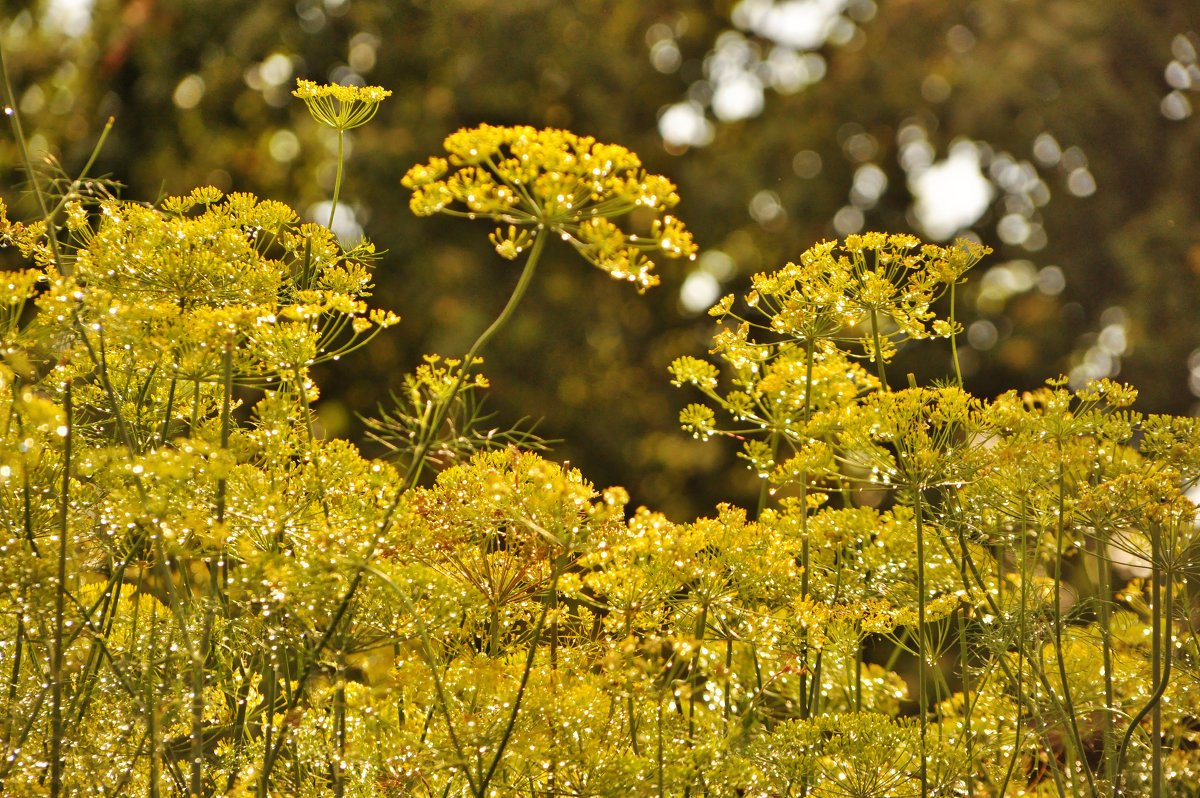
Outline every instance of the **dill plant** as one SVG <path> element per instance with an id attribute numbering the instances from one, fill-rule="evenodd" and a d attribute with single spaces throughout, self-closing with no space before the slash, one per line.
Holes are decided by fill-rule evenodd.
<path id="1" fill-rule="evenodd" d="M 720 505 L 711 517 L 679 524 L 542 456 L 529 432 L 479 430 L 480 352 L 515 313 L 546 246 L 556 238 L 617 279 L 651 288 L 654 257 L 694 257 L 695 244 L 673 210 L 675 187 L 624 148 L 559 130 L 482 126 L 449 135 L 446 152 L 407 172 L 413 212 L 489 220 L 498 256 L 524 262 L 507 305 L 463 355 L 428 355 L 372 429 L 393 456 L 368 460 L 350 443 L 314 435 L 312 365 L 349 354 L 399 319 L 369 305 L 371 245 L 346 246 L 281 203 L 203 187 L 152 206 L 114 199 L 102 184 L 75 179 L 56 197 L 27 162 L 43 218 L 15 223 L 0 207 L 0 241 L 28 263 L 0 280 L 0 672 L 0 785 L 6 795 L 718 796 L 1185 795 L 1197 789 L 1196 506 L 1183 495 L 1200 480 L 1200 423 L 1133 412 L 1134 390 L 1108 381 L 983 399 L 966 394 L 957 373 L 944 383 L 895 389 L 886 369 L 901 341 L 955 337 L 954 288 L 987 251 L 973 242 L 925 246 L 911 236 L 872 233 L 814 246 L 795 263 L 754 277 L 749 294 L 720 300 L 713 361 L 685 355 L 671 366 L 671 380 L 700 394 L 680 412 L 682 428 L 703 439 L 735 439 L 763 486 L 756 508 Z M 298 84 L 316 120 L 341 132 L 369 120 L 387 91 Z M 940 318 L 933 303 L 947 294 L 952 310 Z"/>

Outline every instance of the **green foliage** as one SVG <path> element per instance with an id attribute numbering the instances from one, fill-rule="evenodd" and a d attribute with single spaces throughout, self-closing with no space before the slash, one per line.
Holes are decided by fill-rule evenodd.
<path id="1" fill-rule="evenodd" d="M 0 374 L 0 672 L 3 676 L 0 784 L 11 795 L 848 796 L 1189 794 L 1200 786 L 1196 633 L 1197 507 L 1183 495 L 1200 481 L 1200 423 L 1132 412 L 1133 389 L 1107 381 L 980 399 L 953 382 L 893 389 L 886 373 L 897 340 L 955 336 L 954 310 L 939 318 L 932 308 L 986 252 L 976 243 L 924 247 L 912 236 L 869 234 L 815 245 L 797 263 L 758 277 L 745 299 L 720 301 L 713 362 L 685 355 L 670 368 L 674 383 L 703 395 L 680 414 L 683 428 L 702 438 L 735 438 L 764 488 L 754 512 L 724 503 L 712 517 L 679 524 L 530 450 L 525 433 L 477 430 L 480 350 L 514 314 L 548 240 L 560 238 L 610 274 L 645 288 L 655 283 L 645 252 L 690 256 L 691 236 L 673 216 L 674 187 L 624 149 L 557 130 L 480 126 L 448 137 L 448 154 L 408 172 L 414 211 L 482 215 L 502 225 L 491 237 L 501 257 L 527 260 L 508 304 L 462 358 L 427 357 L 373 429 L 399 453 L 398 464 L 366 458 L 350 443 L 316 434 L 314 364 L 349 353 L 399 318 L 369 306 L 371 245 L 348 248 L 280 203 L 204 188 L 148 206 L 89 194 L 77 183 L 38 222 L 10 222 L 0 206 L 0 240 L 28 264 L 5 281 Z M 347 105 L 384 98 L 301 86 Z"/>

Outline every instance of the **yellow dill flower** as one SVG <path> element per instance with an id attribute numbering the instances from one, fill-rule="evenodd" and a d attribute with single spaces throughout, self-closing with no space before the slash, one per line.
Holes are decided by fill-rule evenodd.
<path id="1" fill-rule="evenodd" d="M 309 80 L 298 79 L 293 95 L 303 100 L 313 117 L 319 122 L 340 131 L 350 130 L 366 123 L 375 115 L 380 102 L 391 95 L 391 91 L 375 86 L 362 87 L 335 85 L 321 85 Z"/>
<path id="2" fill-rule="evenodd" d="M 501 256 L 511 259 L 524 250 L 524 241 L 516 236 L 514 228 L 525 227 L 551 231 L 573 245 L 585 259 L 617 278 L 633 282 L 642 290 L 658 283 L 650 255 L 695 258 L 696 246 L 682 222 L 665 212 L 678 203 L 674 184 L 662 176 L 646 173 L 637 155 L 618 145 L 598 143 L 595 139 L 562 130 L 483 125 L 451 134 L 443 144 L 450 158 L 435 157 L 410 169 L 401 182 L 413 192 L 410 207 L 419 217 L 440 213 L 476 218 L 482 216 L 506 224 L 491 236 Z M 622 229 L 611 220 L 640 208 L 665 214 L 651 221 L 649 234 L 640 236 Z"/>

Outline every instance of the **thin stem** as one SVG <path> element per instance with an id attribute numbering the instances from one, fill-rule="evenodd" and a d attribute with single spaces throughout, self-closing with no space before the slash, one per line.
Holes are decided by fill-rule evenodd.
<path id="1" fill-rule="evenodd" d="M 871 329 L 878 377 L 880 381 L 881 386 L 884 391 L 890 390 L 887 380 L 884 366 L 882 348 L 879 333 L 879 327 L 876 309 L 872 307 L 870 313 Z"/>
<path id="2" fill-rule="evenodd" d="M 636 709 L 632 690 L 626 694 L 627 710 L 631 744 L 631 748 L 635 756 L 640 756 L 635 709 Z M 632 621 L 631 614 L 627 612 L 625 616 L 625 633 L 624 638 L 627 640 L 631 638 L 632 632 Z"/>
<path id="3" fill-rule="evenodd" d="M 731 687 L 733 648 L 733 641 L 732 632 L 730 632 L 730 636 L 726 641 L 725 664 L 725 680 L 723 702 L 723 721 L 727 727 L 731 708 L 731 695 L 730 691 Z"/>
<path id="4" fill-rule="evenodd" d="M 1162 668 L 1162 647 L 1163 619 L 1162 607 L 1163 575 L 1161 564 L 1161 527 L 1151 530 L 1151 565 L 1152 569 L 1151 590 L 1152 617 L 1151 628 L 1151 668 L 1152 678 L 1158 678 Z M 1161 701 L 1156 701 L 1151 712 L 1150 758 L 1151 764 L 1151 795 L 1162 795 L 1162 724 Z"/>
<path id="5" fill-rule="evenodd" d="M 8 692 L 7 704 L 10 709 L 10 714 L 4 719 L 2 739 L 7 742 L 12 739 L 11 732 L 16 719 L 16 704 L 20 679 L 23 643 L 26 633 L 24 622 L 24 613 L 23 609 L 18 615 L 17 625 L 14 637 L 14 652 Z M 21 602 L 23 606 L 26 598 L 24 585 L 22 585 L 21 596 Z"/>
<path id="6" fill-rule="evenodd" d="M 278 654 L 271 645 L 268 638 L 266 648 L 268 652 L 270 672 L 269 676 L 264 674 L 265 687 L 264 704 L 266 710 L 264 714 L 264 748 L 262 769 L 264 776 L 259 782 L 257 794 L 259 798 L 265 798 L 269 793 L 269 781 L 267 776 L 270 772 L 272 763 L 273 721 L 275 713 L 277 700 L 276 689 L 279 677 L 278 660 Z"/>
<path id="7" fill-rule="evenodd" d="M 115 122 L 115 117 L 110 116 L 107 121 L 87 161 L 76 178 L 72 182 L 71 187 L 51 212 L 52 216 L 57 214 L 75 194 L 79 187 L 94 164 Z"/>
<path id="8" fill-rule="evenodd" d="M 770 481 L 769 476 L 761 478 L 759 494 L 757 503 L 756 518 L 760 517 L 765 509 L 770 493 Z M 772 463 L 774 463 L 779 450 L 780 435 L 777 429 L 772 429 L 769 440 L 770 456 Z"/>
<path id="9" fill-rule="evenodd" d="M 800 519 L 801 541 L 801 600 L 806 601 L 809 595 L 810 552 L 809 545 L 807 492 L 808 488 L 808 475 L 806 470 L 800 474 L 800 501 L 801 515 Z M 810 706 L 815 710 L 817 698 L 820 693 L 820 681 L 819 677 L 814 680 L 812 700 L 810 702 L 807 685 L 808 641 L 808 631 L 806 625 L 801 632 L 801 670 L 798 687 L 801 700 L 800 719 L 807 719 L 810 714 Z M 815 353 L 815 341 L 810 335 L 805 342 L 805 358 L 806 362 L 803 419 L 806 430 L 811 419 L 813 376 L 813 369 Z M 804 788 L 808 788 L 806 780 Z"/>
<path id="10" fill-rule="evenodd" d="M 59 518 L 59 549 L 56 579 L 54 638 L 55 642 L 51 667 L 52 688 L 51 701 L 51 777 L 50 796 L 54 798 L 62 794 L 63 757 L 62 748 L 64 729 L 62 713 L 63 657 L 66 566 L 69 529 L 70 489 L 73 431 L 71 382 L 67 381 L 64 393 L 64 411 L 67 429 L 64 441 L 62 488 Z"/>
<path id="11" fill-rule="evenodd" d="M 1022 726 L 1026 713 L 1018 711 L 1014 733 L 1014 743 L 1012 747 L 1012 754 L 1009 764 L 997 795 L 1006 795 L 1008 785 L 1014 772 L 1017 761 L 1021 758 L 1021 746 Z M 1017 658 L 1016 703 L 1019 708 L 1024 701 L 1024 685 L 1023 681 L 1024 665 L 1024 648 L 1017 646 Z M 1023 636 L 1025 616 L 1022 608 L 1020 615 L 1020 629 Z M 1021 589 L 1024 594 L 1025 588 L 1023 579 Z"/>
<path id="12" fill-rule="evenodd" d="M 330 524 L 330 511 L 321 468 L 320 455 L 317 445 L 314 430 L 314 416 L 309 402 L 307 388 L 307 378 L 302 373 L 298 364 L 294 369 L 294 375 L 297 389 L 305 415 L 305 428 L 310 460 L 313 466 L 317 489 L 318 498 L 325 522 Z"/>
<path id="13" fill-rule="evenodd" d="M 664 779 L 665 775 L 665 765 L 663 739 L 663 703 L 661 695 L 658 700 L 657 715 L 657 778 L 658 794 L 659 798 L 666 798 Z"/>
<path id="14" fill-rule="evenodd" d="M 529 648 L 516 695 L 513 700 L 511 712 L 506 726 L 489 767 L 477 787 L 478 798 L 487 796 L 487 788 L 497 769 L 511 739 L 518 715 L 532 670 L 537 649 L 550 608 L 557 596 L 557 583 L 566 565 L 567 558 L 563 557 L 561 562 L 556 568 L 552 578 L 548 600 L 543 608 L 529 643 Z"/>
<path id="15" fill-rule="evenodd" d="M 6 60 L 4 56 L 4 48 L 0 44 L 0 79 L 5 90 L 5 104 L 4 113 L 9 117 L 18 151 L 23 165 L 29 177 L 42 217 L 46 224 L 46 233 L 55 263 L 61 274 L 70 275 L 70 270 L 62 259 L 51 214 L 29 154 L 14 94 L 8 73 Z"/>
<path id="16" fill-rule="evenodd" d="M 949 323 L 951 328 L 950 339 L 953 362 L 957 386 L 961 389 L 963 386 L 963 380 L 962 371 L 957 351 L 955 325 L 955 293 L 956 281 L 950 282 L 950 304 Z"/>
<path id="17" fill-rule="evenodd" d="M 330 214 L 327 226 L 332 231 L 336 208 L 339 196 L 343 172 L 344 158 L 343 144 L 344 132 L 341 128 L 337 130 L 338 137 L 337 168 L 334 191 L 332 196 Z"/>
<path id="18" fill-rule="evenodd" d="M 1034 719 L 1043 743 L 1048 751 L 1051 747 L 1048 729 L 1038 705 L 1021 689 L 1023 678 L 1014 673 L 1003 656 L 993 660 L 1011 684 L 1015 686 L 1016 693 Z M 1022 513 L 1019 517 L 1021 525 L 1022 555 L 1021 600 L 1017 609 L 1023 630 L 1025 614 L 1029 599 L 1025 589 L 1026 583 L 1032 579 L 1027 562 L 1027 544 L 1028 528 L 1026 527 L 1028 507 L 1024 502 Z M 1058 697 L 1045 674 L 1038 666 L 1038 660 L 1026 653 L 1026 658 L 1050 701 L 1061 714 L 1063 710 Z M 1050 756 L 1049 763 L 1059 795 L 1066 794 L 1057 758 Z M 988 591 L 988 586 L 973 559 L 968 554 L 966 562 L 973 579 L 983 590 Z M 983 597 L 993 615 L 999 617 L 1004 614 L 996 598 L 990 591 L 984 593 Z M 1028 634 L 1023 632 L 1019 634 L 1017 646 L 1020 652 L 1025 650 L 1021 647 L 1028 639 Z M 894 656 L 887 666 L 888 671 L 893 669 Z M 943 540 L 943 544 L 949 555 L 950 550 Z"/>
<path id="19" fill-rule="evenodd" d="M 958 632 L 960 648 L 959 654 L 964 712 L 963 719 L 963 732 L 968 762 L 975 762 L 971 724 L 972 705 L 971 700 L 971 686 L 969 668 L 969 651 L 966 634 L 968 605 L 964 601 L 958 612 Z M 960 575 L 964 588 L 969 591 L 969 582 L 966 561 L 968 555 L 963 524 L 958 522 L 957 529 L 962 559 L 960 563 Z M 968 798 L 974 798 L 974 779 L 968 776 L 967 785 Z"/>
<path id="20" fill-rule="evenodd" d="M 916 533 L 918 620 L 918 638 L 917 642 L 918 664 L 918 714 L 920 725 L 920 749 L 921 760 L 919 773 L 922 798 L 929 797 L 927 766 L 927 720 L 926 604 L 924 562 L 923 496 L 917 487 L 913 491 Z"/>
<path id="21" fill-rule="evenodd" d="M 689 689 L 688 724 L 688 735 L 689 747 L 693 745 L 695 730 L 695 711 L 697 691 L 693 680 L 696 674 L 696 669 L 701 664 L 697 661 L 688 663 Z M 699 642 L 699 649 L 695 660 L 699 660 L 703 647 L 707 625 L 707 618 L 708 606 L 706 602 L 701 605 L 696 624 L 694 635 Z M 685 795 L 690 792 L 690 788 L 685 789 Z"/>
<path id="22" fill-rule="evenodd" d="M 196 648 L 190 652 L 192 692 L 191 711 L 192 716 L 190 749 L 191 763 L 189 789 L 189 795 L 199 798 L 205 794 L 203 787 L 204 735 L 205 690 L 206 682 L 205 666 L 214 616 L 214 597 L 210 595 L 206 600 L 207 605 L 201 635 Z"/>
<path id="23" fill-rule="evenodd" d="M 538 232 L 519 280 L 503 310 L 485 331 L 479 336 L 465 355 L 458 375 L 447 395 L 447 399 L 438 405 L 428 426 L 424 427 L 419 441 L 414 451 L 413 460 L 393 506 L 398 503 L 399 496 L 415 485 L 419 478 L 425 459 L 436 436 L 447 416 L 455 398 L 463 385 L 479 351 L 511 318 L 531 282 L 549 234 L 549 229 L 543 226 Z"/>
<path id="24" fill-rule="evenodd" d="M 88 351 L 90 360 L 97 367 L 103 388 L 111 406 L 115 423 L 121 440 L 130 455 L 135 456 L 140 453 L 125 421 L 120 402 L 111 381 L 105 351 L 103 328 L 98 332 L 99 354 L 94 347 L 85 331 L 85 327 L 76 309 L 74 313 L 74 325 L 76 330 Z M 140 478 L 136 482 L 140 498 L 145 499 L 145 490 Z"/>
<path id="25" fill-rule="evenodd" d="M 1162 667 L 1155 690 L 1146 703 L 1131 720 L 1124 736 L 1118 752 L 1115 781 L 1113 787 L 1113 796 L 1119 796 L 1124 794 L 1121 789 L 1121 782 L 1124 771 L 1124 761 L 1133 735 L 1147 715 L 1160 703 L 1169 681 L 1172 664 L 1172 625 L 1168 623 L 1163 626 L 1162 631 L 1165 637 L 1161 644 Z M 1173 590 L 1167 589 L 1165 600 L 1165 606 L 1161 611 L 1169 620 L 1173 615 Z M 1157 634 L 1151 638 L 1157 643 Z M 1161 624 L 1161 615 L 1157 623 Z M 1156 609 L 1159 601 L 1155 601 Z M 1151 596 L 1155 598 L 1162 599 L 1157 596 Z"/>
<path id="26" fill-rule="evenodd" d="M 339 684 L 335 690 L 333 712 L 334 710 L 334 724 L 337 747 L 336 760 L 333 764 L 333 786 L 335 798 L 343 798 L 345 785 L 344 771 L 345 767 L 346 733 L 346 694 L 344 680 L 344 674 L 339 674 Z"/>
<path id="27" fill-rule="evenodd" d="M 1115 709 L 1114 694 L 1111 621 L 1112 609 L 1110 602 L 1112 590 L 1111 581 L 1112 577 L 1110 564 L 1107 559 L 1108 543 L 1108 527 L 1103 523 L 1098 530 L 1097 548 L 1099 606 L 1098 615 L 1103 658 L 1105 706 L 1102 732 L 1103 744 L 1104 779 L 1107 784 L 1112 785 L 1115 780 L 1115 763 L 1116 734 L 1114 718 Z"/>
<path id="28" fill-rule="evenodd" d="M 227 340 L 224 347 L 223 358 L 223 391 L 221 421 L 221 438 L 220 445 L 223 450 L 228 448 L 232 425 L 231 418 L 232 392 L 232 341 Z M 215 511 L 216 520 L 219 525 L 224 522 L 226 507 L 227 480 L 223 476 L 218 479 L 216 488 Z"/>
<path id="29" fill-rule="evenodd" d="M 170 382 L 164 419 L 158 442 L 161 445 L 165 445 L 169 437 L 170 425 L 174 409 L 175 400 L 178 381 L 178 377 L 172 376 Z"/>
<path id="30" fill-rule="evenodd" d="M 863 651 L 861 629 L 861 623 L 856 623 L 856 629 L 858 629 L 858 640 L 855 648 L 854 701 L 854 708 L 855 712 L 862 712 L 862 681 Z"/>
<path id="31" fill-rule="evenodd" d="M 154 662 L 158 641 L 157 618 L 157 606 L 151 603 L 150 637 L 146 660 L 143 664 L 144 674 L 146 681 L 146 693 L 145 704 L 148 710 L 146 714 L 148 726 L 150 760 L 149 765 L 149 798 L 159 798 L 159 793 L 161 746 L 159 720 L 159 713 L 157 707 L 157 683 L 154 678 Z"/>
<path id="32" fill-rule="evenodd" d="M 1062 639 L 1063 622 L 1061 608 L 1063 542 L 1065 527 L 1065 455 L 1059 446 L 1058 478 L 1058 495 L 1055 561 L 1054 567 L 1053 618 L 1054 646 L 1058 671 L 1063 697 L 1064 715 L 1070 731 L 1072 753 L 1078 758 L 1091 793 L 1094 798 L 1097 794 L 1090 766 L 1083 751 L 1082 740 L 1078 727 L 1072 694 L 1067 675 Z M 1073 778 L 1072 785 L 1078 795 L 1078 783 Z"/>

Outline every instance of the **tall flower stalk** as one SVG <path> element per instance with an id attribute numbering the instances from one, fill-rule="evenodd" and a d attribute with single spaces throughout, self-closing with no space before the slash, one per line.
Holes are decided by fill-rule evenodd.
<path id="1" fill-rule="evenodd" d="M 293 95 L 303 100 L 315 120 L 337 131 L 337 168 L 327 228 L 333 227 L 343 174 L 344 158 L 344 137 L 346 132 L 369 122 L 375 115 L 381 102 L 391 95 L 391 91 L 375 86 L 364 87 L 336 85 L 322 85 L 308 80 L 298 79 Z"/>

